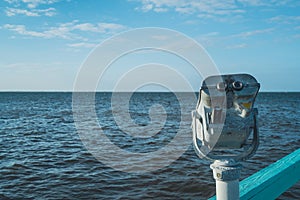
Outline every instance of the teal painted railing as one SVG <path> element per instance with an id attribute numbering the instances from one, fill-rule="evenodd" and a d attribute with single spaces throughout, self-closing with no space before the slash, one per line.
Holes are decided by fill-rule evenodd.
<path id="1" fill-rule="evenodd" d="M 300 180 L 300 147 L 299 149 L 288 155 L 284 157 L 276 162 L 261 170 L 249 177 L 243 180 L 240 184 L 240 200 L 246 200 L 250 199 L 252 200 L 271 199 L 275 199 L 292 186 Z M 209 199 L 212 200 L 217 198 L 215 196 Z"/>

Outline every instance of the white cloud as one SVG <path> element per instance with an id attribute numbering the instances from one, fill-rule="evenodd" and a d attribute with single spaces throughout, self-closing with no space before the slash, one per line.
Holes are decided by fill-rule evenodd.
<path id="1" fill-rule="evenodd" d="M 217 19 L 213 16 L 217 16 L 234 15 L 241 14 L 246 12 L 246 7 L 266 7 L 287 6 L 291 6 L 300 3 L 295 0 L 221 0 L 162 0 L 135 0 L 142 4 L 135 10 L 140 10 L 144 12 L 152 11 L 157 12 L 165 12 L 171 10 L 183 14 L 195 14 L 199 17 L 208 17 L 213 19 Z"/>
<path id="2" fill-rule="evenodd" d="M 208 33 L 202 34 L 198 36 L 197 36 L 196 40 L 197 39 L 198 42 L 206 47 L 213 46 L 216 44 L 218 44 L 221 38 L 220 33 L 218 32 L 210 32 Z"/>
<path id="3" fill-rule="evenodd" d="M 163 12 L 167 12 L 169 10 L 166 8 L 155 8 L 154 11 L 158 13 Z"/>
<path id="4" fill-rule="evenodd" d="M 27 35 L 35 37 L 46 37 L 45 33 L 33 31 L 28 31 L 24 25 L 16 25 L 6 24 L 2 27 L 4 28 L 15 32 L 21 35 Z"/>
<path id="5" fill-rule="evenodd" d="M 276 16 L 269 19 L 268 22 L 272 23 L 287 24 L 300 23 L 300 15 L 298 16 L 294 16 L 278 15 L 280 16 Z"/>
<path id="6" fill-rule="evenodd" d="M 6 10 L 6 15 L 9 16 L 14 16 L 18 14 L 22 14 L 28 16 L 39 16 L 39 14 L 38 13 L 29 11 L 24 9 L 8 8 Z"/>
<path id="7" fill-rule="evenodd" d="M 127 28 L 124 26 L 119 24 L 109 23 L 100 23 L 96 24 L 86 23 L 80 23 L 76 20 L 71 22 L 60 24 L 58 26 L 47 28 L 49 29 L 43 30 L 28 30 L 28 28 L 24 26 L 26 25 L 21 25 L 5 24 L 2 28 L 12 31 L 20 35 L 50 39 L 51 38 L 74 39 L 81 40 L 85 41 L 86 40 L 83 35 L 85 34 L 83 33 L 91 33 L 93 32 L 105 34 L 113 34 L 120 31 L 124 30 Z"/>
<path id="8" fill-rule="evenodd" d="M 97 46 L 97 44 L 91 43 L 79 42 L 81 43 L 76 43 L 68 44 L 69 47 L 82 48 L 80 47 L 89 48 L 93 48 Z"/>
<path id="9" fill-rule="evenodd" d="M 117 31 L 124 30 L 126 27 L 120 24 L 110 23 L 98 23 L 98 29 L 99 31 L 97 32 L 113 32 Z"/>
<path id="10" fill-rule="evenodd" d="M 37 9 L 29 10 L 25 9 L 11 8 L 6 8 L 6 15 L 8 16 L 23 15 L 34 17 L 40 16 L 43 15 L 48 16 L 52 16 L 56 14 L 55 11 L 56 11 L 55 8 L 41 9 Z"/>
<path id="11" fill-rule="evenodd" d="M 244 32 L 237 34 L 236 34 L 230 37 L 238 37 L 245 38 L 260 34 L 270 33 L 270 32 L 274 31 L 274 28 L 269 28 L 267 29 L 262 29 L 250 31 Z"/>
<path id="12" fill-rule="evenodd" d="M 17 0 L 3 0 L 6 2 L 10 4 L 14 4 L 20 2 Z"/>
<path id="13" fill-rule="evenodd" d="M 264 1 L 265 0 L 238 0 L 238 3 L 240 3 L 244 5 L 255 6 L 263 6 L 267 5 L 272 1 L 268 0 Z"/>
<path id="14" fill-rule="evenodd" d="M 200 43 L 206 47 L 216 46 L 221 47 L 226 49 L 230 49 L 247 48 L 248 46 L 245 41 L 246 41 L 253 36 L 260 35 L 268 34 L 275 30 L 276 29 L 270 28 L 266 29 L 260 29 L 248 31 L 230 35 L 222 35 L 221 33 L 217 32 L 211 32 L 204 34 L 198 36 L 197 39 Z"/>
<path id="15" fill-rule="evenodd" d="M 152 10 L 153 9 L 153 5 L 151 4 L 147 4 L 143 5 L 141 9 L 146 12 Z"/>
<path id="16" fill-rule="evenodd" d="M 185 14 L 202 13 L 211 13 L 219 15 L 228 14 L 238 12 L 242 12 L 242 10 L 238 9 L 237 8 L 233 0 L 228 0 L 221 1 L 217 0 L 206 0 L 202 1 L 196 0 L 140 0 L 140 1 L 142 5 L 140 9 L 141 10 L 145 12 L 152 10 L 156 12 L 166 11 L 169 10 L 173 10 L 177 12 Z"/>
<path id="17" fill-rule="evenodd" d="M 20 0 L 24 3 L 27 4 L 28 9 L 29 8 L 35 8 L 39 6 L 40 4 L 44 4 L 49 5 L 54 3 L 58 1 L 52 0 Z"/>
<path id="18" fill-rule="evenodd" d="M 126 27 L 120 24 L 110 23 L 99 23 L 95 24 L 89 23 L 79 23 L 76 20 L 71 23 L 67 23 L 62 25 L 64 27 L 70 27 L 68 28 L 72 31 L 78 30 L 79 31 L 89 32 L 104 33 L 113 33 L 121 31 L 126 29 Z"/>
<path id="19" fill-rule="evenodd" d="M 246 48 L 247 46 L 247 44 L 243 43 L 239 44 L 233 45 L 230 46 L 227 46 L 227 49 L 237 49 Z"/>
<path id="20" fill-rule="evenodd" d="M 21 4 L 25 4 L 28 8 L 32 9 L 38 7 L 40 5 L 49 5 L 57 2 L 60 0 L 3 0 L 10 4 L 14 4 L 16 6 L 20 6 Z"/>
<path id="21" fill-rule="evenodd" d="M 80 31 L 85 31 L 98 32 L 98 30 L 96 26 L 90 23 L 81 23 L 83 24 L 78 24 L 73 26 L 73 29 L 82 30 Z"/>
<path id="22" fill-rule="evenodd" d="M 300 39 L 300 34 L 297 34 L 293 35 L 293 38 L 298 39 Z"/>
<path id="23" fill-rule="evenodd" d="M 48 5 L 53 4 L 61 0 L 3 0 L 13 7 L 7 7 L 5 11 L 6 15 L 9 16 L 23 15 L 31 17 L 46 16 L 50 17 L 55 15 L 56 13 L 56 9 L 52 7 L 41 9 L 36 8 L 40 5 Z"/>
<path id="24" fill-rule="evenodd" d="M 211 32 L 207 33 L 200 36 L 204 38 L 217 36 L 221 33 L 218 32 Z"/>
<path id="25" fill-rule="evenodd" d="M 297 0 L 237 0 L 237 2 L 242 4 L 246 6 L 266 6 L 270 7 L 275 6 L 285 6 L 283 5 L 289 6 L 293 6 L 294 3 L 294 6 L 297 2 L 298 4 Z"/>

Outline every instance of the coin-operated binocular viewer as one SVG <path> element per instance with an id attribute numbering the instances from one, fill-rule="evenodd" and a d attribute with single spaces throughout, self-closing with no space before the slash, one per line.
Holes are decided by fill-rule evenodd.
<path id="1" fill-rule="evenodd" d="M 260 85 L 253 76 L 246 74 L 231 74 L 227 75 L 212 76 L 205 79 L 200 90 L 198 103 L 196 109 L 192 114 L 193 120 L 192 124 L 193 132 L 193 143 L 195 151 L 199 157 L 213 161 L 211 166 L 216 183 L 216 193 L 217 199 L 228 200 L 239 199 L 239 181 L 241 166 L 239 162 L 247 159 L 253 155 L 257 149 L 259 142 L 257 120 L 258 110 L 253 107 Z"/>

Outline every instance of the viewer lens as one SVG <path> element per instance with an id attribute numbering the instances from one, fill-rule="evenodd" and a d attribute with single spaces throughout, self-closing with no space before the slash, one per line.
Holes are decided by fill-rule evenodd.
<path id="1" fill-rule="evenodd" d="M 225 91 L 227 88 L 227 84 L 223 82 L 221 82 L 217 84 L 217 89 L 220 91 Z"/>
<path id="2" fill-rule="evenodd" d="M 243 83 L 239 81 L 235 81 L 234 83 L 233 81 L 232 87 L 233 85 L 233 89 L 238 90 L 242 90 L 243 88 Z"/>

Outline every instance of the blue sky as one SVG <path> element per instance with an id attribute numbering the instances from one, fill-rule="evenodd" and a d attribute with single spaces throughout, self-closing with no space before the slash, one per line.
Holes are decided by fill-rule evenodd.
<path id="1" fill-rule="evenodd" d="M 204 47 L 216 64 L 221 73 L 234 73 L 245 72 L 254 75 L 262 85 L 262 91 L 300 91 L 300 1 L 296 0 L 98 0 L 1 0 L 0 5 L 0 38 L 1 42 L 0 77 L 0 91 L 21 90 L 72 90 L 74 81 L 82 63 L 97 44 L 118 33 L 136 28 L 149 27 L 160 27 L 176 30 L 194 39 Z"/>

